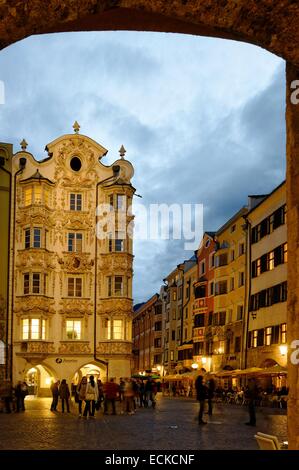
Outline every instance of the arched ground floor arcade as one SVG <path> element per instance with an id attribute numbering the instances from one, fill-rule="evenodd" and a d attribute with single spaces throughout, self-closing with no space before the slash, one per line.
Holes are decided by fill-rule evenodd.
<path id="1" fill-rule="evenodd" d="M 88 376 L 93 375 L 97 379 L 101 379 L 103 383 L 112 377 L 117 381 L 122 377 L 129 377 L 131 374 L 131 358 L 123 356 L 106 359 L 102 363 L 94 360 L 93 356 L 88 355 L 80 357 L 76 356 L 62 357 L 32 358 L 16 357 L 14 361 L 13 370 L 13 384 L 15 385 L 19 380 L 24 381 L 28 384 L 29 390 L 29 394 L 40 396 L 51 396 L 50 386 L 55 381 L 65 379 L 69 385 L 70 389 L 72 384 L 77 385 L 83 376 Z M 105 362 L 109 363 L 106 366 Z"/>

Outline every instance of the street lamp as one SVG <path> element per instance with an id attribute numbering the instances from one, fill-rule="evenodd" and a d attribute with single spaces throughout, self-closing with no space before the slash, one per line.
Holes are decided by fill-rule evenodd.
<path id="1" fill-rule="evenodd" d="M 202 357 L 202 364 L 206 364 L 207 362 L 207 358 L 206 357 Z"/>
<path id="2" fill-rule="evenodd" d="M 287 354 L 287 349 L 288 351 L 287 345 L 283 344 L 282 343 L 279 347 L 280 353 L 283 357 L 284 356 Z"/>
<path id="3" fill-rule="evenodd" d="M 198 365 L 197 363 L 192 363 L 191 367 L 193 368 L 191 369 L 197 370 L 199 366 Z"/>

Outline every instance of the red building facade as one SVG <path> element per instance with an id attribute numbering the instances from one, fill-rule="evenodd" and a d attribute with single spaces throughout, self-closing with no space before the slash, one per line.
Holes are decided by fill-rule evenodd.
<path id="1" fill-rule="evenodd" d="M 197 253 L 198 275 L 198 280 L 194 285 L 194 290 L 195 298 L 193 304 L 193 317 L 194 321 L 193 336 L 193 358 L 196 363 L 208 371 L 210 368 L 210 356 L 212 353 L 212 341 L 209 340 L 209 326 L 212 321 L 214 306 L 214 279 L 215 257 L 216 244 L 215 239 L 215 232 L 205 232 Z"/>

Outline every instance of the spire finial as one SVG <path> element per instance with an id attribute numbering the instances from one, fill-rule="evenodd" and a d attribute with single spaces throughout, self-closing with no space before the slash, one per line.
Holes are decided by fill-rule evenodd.
<path id="1" fill-rule="evenodd" d="M 74 132 L 77 134 L 79 133 L 80 127 L 80 126 L 76 120 L 73 125 Z"/>
<path id="2" fill-rule="evenodd" d="M 119 150 L 120 155 L 123 160 L 126 152 L 126 150 L 123 145 L 122 145 L 120 149 Z"/>
<path id="3" fill-rule="evenodd" d="M 20 143 L 21 149 L 24 151 L 26 151 L 26 149 L 28 145 L 28 144 L 24 138 L 23 139 Z"/>

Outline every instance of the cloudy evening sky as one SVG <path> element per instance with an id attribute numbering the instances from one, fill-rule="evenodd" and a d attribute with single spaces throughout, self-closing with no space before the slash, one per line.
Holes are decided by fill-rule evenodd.
<path id="1" fill-rule="evenodd" d="M 204 230 L 216 230 L 243 205 L 247 204 L 247 194 L 268 193 L 285 178 L 284 61 L 257 47 L 237 42 L 183 35 L 127 32 L 98 32 L 58 34 L 32 37 L 6 48 L 0 55 L 0 80 L 4 81 L 6 102 L 0 106 L 0 141 L 13 143 L 15 151 L 19 150 L 19 142 L 24 137 L 29 144 L 28 149 L 38 160 L 45 157 L 44 146 L 59 136 L 73 131 L 72 124 L 76 119 L 81 126 L 81 132 L 102 144 L 109 152 L 103 163 L 110 164 L 118 158 L 118 150 L 122 143 L 127 150 L 126 158 L 136 167 L 133 184 L 143 199 L 137 199 L 147 205 L 151 203 L 202 203 L 204 207 Z M 184 250 L 183 241 L 139 241 L 135 241 L 135 263 L 134 302 L 143 301 L 159 290 L 162 280 L 178 263 L 191 256 L 193 252 Z"/>

